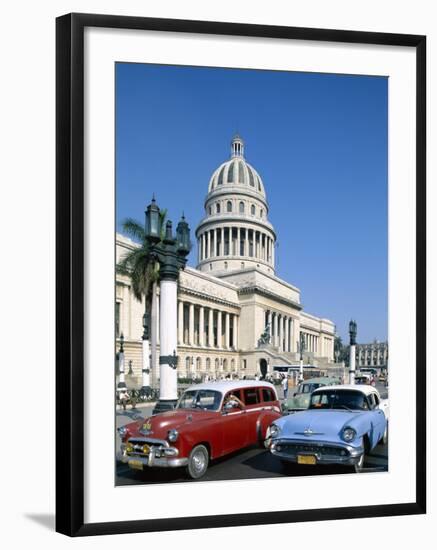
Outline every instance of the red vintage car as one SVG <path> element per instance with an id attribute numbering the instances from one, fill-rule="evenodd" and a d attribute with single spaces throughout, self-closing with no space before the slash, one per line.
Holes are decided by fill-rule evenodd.
<path id="1" fill-rule="evenodd" d="M 132 468 L 142 470 L 149 467 L 163 467 L 167 468 L 184 467 L 191 478 L 198 479 L 204 475 L 211 460 L 254 444 L 264 445 L 267 429 L 273 421 L 281 417 L 281 408 L 274 386 L 268 382 L 248 381 L 227 381 L 206 383 L 190 386 L 183 394 L 174 410 L 155 415 L 138 422 L 131 423 L 119 430 L 122 440 L 120 460 Z"/>

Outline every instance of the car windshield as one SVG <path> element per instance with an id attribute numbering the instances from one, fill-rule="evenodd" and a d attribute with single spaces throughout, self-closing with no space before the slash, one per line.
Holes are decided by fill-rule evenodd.
<path id="1" fill-rule="evenodd" d="M 306 393 L 304 394 L 312 393 L 313 391 L 321 386 L 321 384 L 317 383 L 305 383 L 307 384 L 303 384 L 299 385 L 297 394 L 298 393 Z"/>
<path id="2" fill-rule="evenodd" d="M 177 407 L 179 409 L 190 409 L 213 410 L 218 410 L 222 396 L 220 392 L 212 390 L 188 390 L 183 393 L 178 402 Z"/>
<path id="3" fill-rule="evenodd" d="M 334 409 L 357 410 L 368 410 L 368 403 L 365 394 L 359 391 L 349 390 L 325 390 L 312 394 L 309 409 Z"/>

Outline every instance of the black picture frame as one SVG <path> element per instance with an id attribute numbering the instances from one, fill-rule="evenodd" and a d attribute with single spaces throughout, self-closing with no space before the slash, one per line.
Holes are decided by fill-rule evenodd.
<path id="1" fill-rule="evenodd" d="M 56 267 L 57 271 L 56 306 L 56 465 L 56 531 L 71 536 L 75 536 L 221 527 L 418 514 L 426 513 L 426 215 L 426 36 L 260 25 L 87 14 L 69 14 L 56 19 L 56 125 L 57 141 L 56 152 L 57 208 Z M 416 435 L 416 501 L 396 504 L 305 510 L 155 519 L 84 524 L 84 246 L 84 31 L 85 27 L 98 27 L 255 37 L 398 46 L 414 48 L 416 52 L 416 253 Z"/>

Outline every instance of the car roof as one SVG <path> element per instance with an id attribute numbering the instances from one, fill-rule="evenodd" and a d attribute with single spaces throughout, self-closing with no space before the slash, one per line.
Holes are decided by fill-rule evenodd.
<path id="1" fill-rule="evenodd" d="M 248 380 L 226 380 L 222 381 L 216 381 L 206 382 L 189 386 L 186 390 L 215 390 L 220 392 L 225 393 L 229 391 L 238 389 L 242 388 L 257 387 L 267 387 L 274 390 L 274 386 L 270 383 L 264 381 Z"/>
<path id="2" fill-rule="evenodd" d="M 317 378 L 307 379 L 306 379 L 301 382 L 302 384 L 309 383 L 318 383 L 323 382 L 338 381 L 339 379 L 339 377 L 315 377 Z"/>
<path id="3" fill-rule="evenodd" d="M 314 393 L 325 390 L 352 390 L 359 391 L 367 395 L 372 394 L 370 393 L 375 393 L 380 394 L 373 386 L 369 385 L 342 384 L 344 385 L 334 385 L 327 387 L 322 387 L 315 390 Z"/>

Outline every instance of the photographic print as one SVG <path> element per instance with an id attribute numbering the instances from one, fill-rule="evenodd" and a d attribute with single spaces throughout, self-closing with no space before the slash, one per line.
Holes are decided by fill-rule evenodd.
<path id="1" fill-rule="evenodd" d="M 115 485 L 126 485 L 368 473 L 388 472 L 389 378 L 388 293 L 388 77 L 376 76 L 167 65 L 117 62 L 115 66 L 115 206 L 114 343 Z"/>

